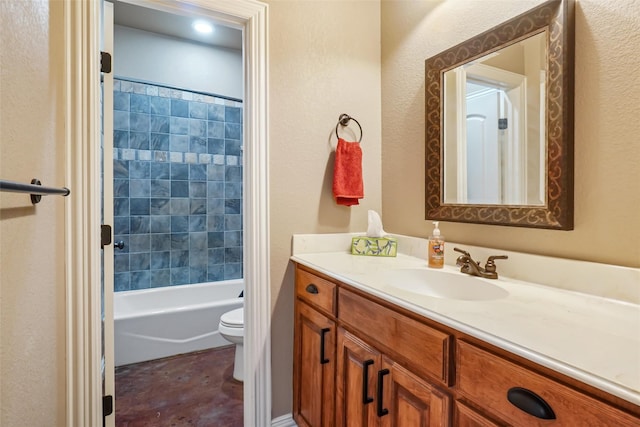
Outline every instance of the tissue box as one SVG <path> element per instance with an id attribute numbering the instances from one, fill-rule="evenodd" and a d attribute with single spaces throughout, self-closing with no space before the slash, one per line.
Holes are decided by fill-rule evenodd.
<path id="1" fill-rule="evenodd" d="M 395 257 L 397 254 L 397 239 L 389 237 L 381 237 L 381 238 L 361 236 L 361 237 L 352 237 L 351 252 L 354 255 L 374 256 L 391 257 Z"/>

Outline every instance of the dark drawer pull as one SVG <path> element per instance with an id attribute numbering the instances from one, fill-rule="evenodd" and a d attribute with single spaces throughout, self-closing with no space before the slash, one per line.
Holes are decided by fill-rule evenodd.
<path id="1" fill-rule="evenodd" d="M 317 286 L 314 284 L 310 284 L 306 287 L 306 291 L 309 293 L 314 294 L 318 294 L 319 292 Z"/>
<path id="2" fill-rule="evenodd" d="M 326 358 L 325 357 L 325 335 L 332 329 L 328 328 L 323 328 L 321 331 L 320 353 L 320 364 L 326 364 L 330 362 L 330 360 Z"/>
<path id="3" fill-rule="evenodd" d="M 519 387 L 514 387 L 509 389 L 507 395 L 509 402 L 521 410 L 535 417 L 543 419 L 556 419 L 555 413 L 546 401 L 532 391 Z"/>
<path id="4" fill-rule="evenodd" d="M 374 360 L 370 359 L 363 362 L 363 384 L 362 388 L 363 404 L 367 404 L 373 402 L 373 397 L 368 397 L 368 370 L 369 366 L 374 364 Z"/>
<path id="5" fill-rule="evenodd" d="M 390 373 L 389 369 L 385 369 L 378 371 L 378 377 L 377 400 L 377 416 L 380 417 L 387 415 L 389 412 L 389 410 L 383 407 L 383 383 L 384 377 Z"/>

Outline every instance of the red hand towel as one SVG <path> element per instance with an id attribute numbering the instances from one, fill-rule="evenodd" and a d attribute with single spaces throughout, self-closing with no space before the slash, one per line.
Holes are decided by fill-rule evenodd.
<path id="1" fill-rule="evenodd" d="M 362 174 L 362 151 L 359 143 L 355 142 L 348 142 L 339 137 L 336 149 L 333 182 L 333 193 L 338 205 L 350 206 L 359 204 L 358 199 L 364 198 Z"/>

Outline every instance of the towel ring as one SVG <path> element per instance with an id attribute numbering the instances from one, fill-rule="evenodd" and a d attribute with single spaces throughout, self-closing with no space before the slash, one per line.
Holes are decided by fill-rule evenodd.
<path id="1" fill-rule="evenodd" d="M 335 130 L 337 138 L 340 138 L 338 134 L 338 126 L 340 125 L 344 126 L 348 126 L 350 120 L 353 120 L 358 126 L 360 130 L 360 137 L 358 141 L 360 143 L 362 139 L 363 131 L 362 133 L 362 128 L 358 121 L 354 118 L 344 113 L 339 116 L 338 122 L 336 126 L 336 130 Z"/>

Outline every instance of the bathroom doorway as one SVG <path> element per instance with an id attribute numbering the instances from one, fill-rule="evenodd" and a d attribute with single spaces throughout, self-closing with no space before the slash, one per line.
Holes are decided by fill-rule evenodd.
<path id="1" fill-rule="evenodd" d="M 114 287 L 114 330 L 116 426 L 132 423 L 172 422 L 177 419 L 224 420 L 230 426 L 242 426 L 242 410 L 237 410 L 242 391 L 240 382 L 220 373 L 234 363 L 233 352 L 202 352 L 207 349 L 233 345 L 217 332 L 222 315 L 242 306 L 243 285 L 242 152 L 243 73 L 242 64 L 242 32 L 196 16 L 180 15 L 116 1 L 114 7 L 113 103 Z M 160 395 L 147 393 L 139 388 L 142 378 L 154 377 L 147 387 L 165 392 Z M 185 389 L 193 389 L 189 405 L 184 404 Z M 145 399 L 135 399 L 141 392 Z M 168 370 L 169 362 L 176 365 Z"/>
<path id="2" fill-rule="evenodd" d="M 187 59 L 167 61 L 172 67 L 168 71 L 156 66 L 149 67 L 157 74 L 153 77 L 120 75 L 118 65 L 118 27 L 126 27 L 120 33 L 129 33 L 129 39 L 137 39 L 144 50 L 132 55 L 142 56 L 154 48 L 146 33 L 162 30 L 161 37 L 177 38 L 175 34 L 168 34 L 170 27 L 182 18 L 203 17 L 215 22 L 208 10 L 183 10 L 174 2 L 162 3 L 138 1 L 123 1 L 115 4 L 115 21 L 114 140 L 114 195 L 115 291 L 169 287 L 175 289 L 204 281 L 236 281 L 245 278 L 262 278 L 262 286 L 269 283 L 263 272 L 252 269 L 256 263 L 255 242 L 265 237 L 261 230 L 249 239 L 243 236 L 243 219 L 248 217 L 250 229 L 256 217 L 264 215 L 264 204 L 254 203 L 255 196 L 263 190 L 253 187 L 257 177 L 265 173 L 264 165 L 250 171 L 244 170 L 244 130 L 255 131 L 248 125 L 244 125 L 243 85 L 246 78 L 247 53 L 243 53 L 242 29 L 226 29 L 235 34 L 240 51 L 235 53 L 235 62 L 229 54 L 224 61 L 239 64 L 240 97 L 236 97 L 200 87 L 190 88 L 163 80 L 172 71 L 180 77 L 185 77 L 185 69 L 176 71 Z M 250 343 L 247 347 L 251 375 L 245 383 L 245 425 L 253 425 L 270 412 L 269 398 L 264 391 L 256 393 L 255 387 L 265 387 L 254 380 L 270 379 L 260 370 L 269 365 L 268 354 L 254 352 Z M 262 163 L 263 148 L 256 145 L 257 140 L 254 135 L 248 139 L 250 165 Z M 268 303 L 263 290 L 258 290 L 253 281 L 245 287 L 248 304 L 256 294 L 256 302 Z M 138 19 L 147 26 L 134 28 L 129 20 L 139 12 L 133 9 L 146 9 Z M 123 20 L 119 18 L 118 6 L 124 6 Z M 193 43 L 202 49 L 206 43 L 201 40 Z M 202 74 L 204 66 L 190 65 Z M 163 21 L 159 14 L 169 14 L 169 21 Z M 251 325 L 254 316 L 250 315 L 244 324 Z M 194 257 L 187 253 L 190 249 L 196 249 Z M 243 188 L 246 176 L 250 184 Z M 248 194 L 249 200 L 243 201 L 243 194 Z M 122 74 L 136 74 L 135 69 Z M 176 55 L 189 49 L 181 48 Z M 226 46 L 227 53 L 235 49 Z M 222 26 L 215 31 L 225 32 Z M 244 249 L 246 240 L 249 254 Z M 172 210 L 182 214 L 174 216 Z"/>

